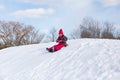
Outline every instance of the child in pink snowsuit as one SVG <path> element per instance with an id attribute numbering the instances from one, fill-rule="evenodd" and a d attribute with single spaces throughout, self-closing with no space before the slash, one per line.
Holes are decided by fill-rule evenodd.
<path id="1" fill-rule="evenodd" d="M 67 42 L 66 44 L 67 38 L 64 34 L 62 29 L 60 29 L 59 32 L 59 36 L 56 41 L 58 44 L 53 46 L 49 48 L 45 48 L 50 52 L 52 52 L 60 50 L 62 48 L 67 46 Z"/>

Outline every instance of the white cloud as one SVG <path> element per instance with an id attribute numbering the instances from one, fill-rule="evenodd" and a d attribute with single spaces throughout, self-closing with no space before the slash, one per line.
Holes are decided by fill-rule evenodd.
<path id="1" fill-rule="evenodd" d="M 5 6 L 4 5 L 0 5 L 0 10 L 6 9 L 5 8 Z"/>
<path id="2" fill-rule="evenodd" d="M 98 0 L 103 4 L 105 5 L 103 6 L 115 6 L 119 4 L 120 4 L 120 0 Z"/>
<path id="3" fill-rule="evenodd" d="M 20 10 L 15 12 L 11 14 L 13 16 L 17 18 L 26 18 L 24 17 L 33 18 L 39 18 L 45 15 L 45 16 L 48 15 L 52 14 L 56 11 L 55 10 L 50 8 L 46 9 L 42 8 L 37 8 L 39 9 L 34 9 Z"/>

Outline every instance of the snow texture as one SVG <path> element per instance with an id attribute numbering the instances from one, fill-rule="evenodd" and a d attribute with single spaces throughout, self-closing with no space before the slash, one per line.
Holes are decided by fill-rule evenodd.
<path id="1" fill-rule="evenodd" d="M 1 50 L 0 51 L 0 80 L 120 80 L 120 41 L 118 40 L 98 39 L 80 39 L 76 40 L 72 40 L 68 41 L 69 46 L 58 51 L 53 53 L 50 53 L 46 51 L 46 47 L 49 47 L 55 44 L 57 43 L 46 43 L 30 45 L 16 47 L 12 47 Z"/>

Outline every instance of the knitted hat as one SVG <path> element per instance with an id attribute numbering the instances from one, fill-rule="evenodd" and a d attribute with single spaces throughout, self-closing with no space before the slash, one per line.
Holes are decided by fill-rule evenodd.
<path id="1" fill-rule="evenodd" d="M 62 35 L 64 34 L 62 29 L 60 29 L 59 32 L 59 34 L 63 34 Z"/>

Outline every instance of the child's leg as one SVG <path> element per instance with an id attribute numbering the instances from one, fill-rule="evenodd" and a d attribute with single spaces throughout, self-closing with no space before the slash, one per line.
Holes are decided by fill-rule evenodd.
<path id="1" fill-rule="evenodd" d="M 50 52 L 53 52 L 57 50 L 55 49 L 58 44 L 53 46 L 49 48 L 48 48 Z"/>
<path id="2" fill-rule="evenodd" d="M 58 44 L 53 46 L 49 48 L 48 48 L 50 52 L 58 51 L 59 50 L 63 47 L 64 47 L 64 44 Z"/>
<path id="3" fill-rule="evenodd" d="M 64 48 L 64 44 L 57 44 L 59 45 L 55 45 L 54 48 L 56 51 L 60 50 L 63 46 Z"/>

